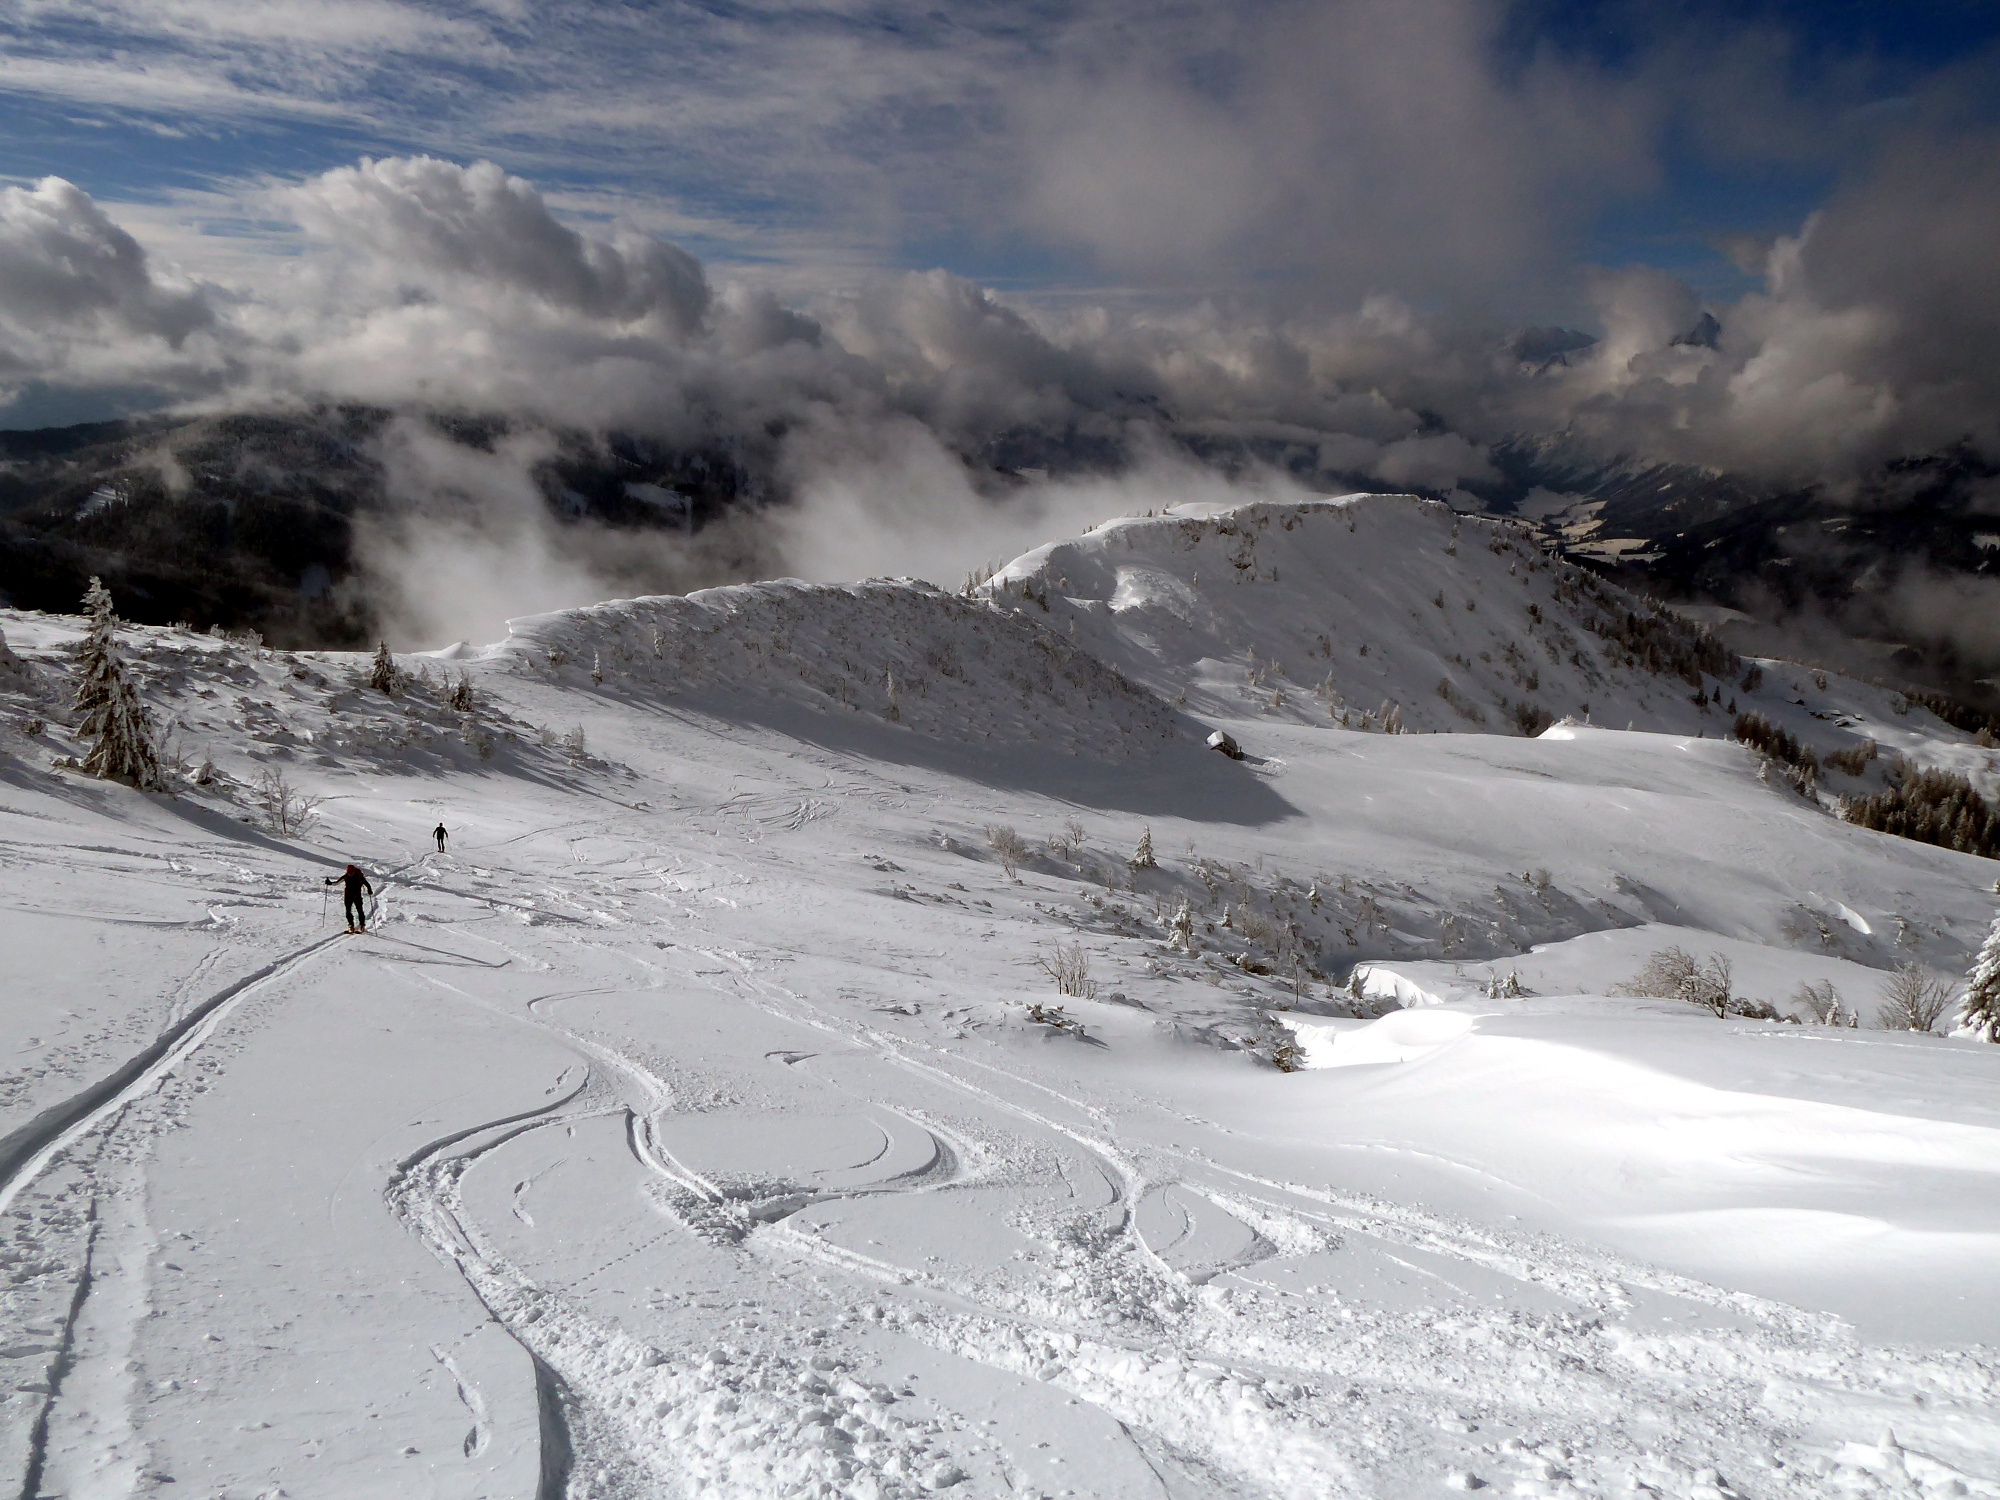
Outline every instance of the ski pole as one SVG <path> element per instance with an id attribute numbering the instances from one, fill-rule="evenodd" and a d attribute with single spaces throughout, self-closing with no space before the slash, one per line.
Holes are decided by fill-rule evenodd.
<path id="1" fill-rule="evenodd" d="M 322 883 L 322 926 L 326 919 L 328 895 L 328 889 L 324 881 Z"/>

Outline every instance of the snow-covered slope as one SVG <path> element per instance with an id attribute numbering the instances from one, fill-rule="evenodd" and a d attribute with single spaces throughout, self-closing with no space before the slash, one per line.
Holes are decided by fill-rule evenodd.
<path id="1" fill-rule="evenodd" d="M 1680 686 L 1613 662 L 1541 562 L 1418 506 L 1375 501 L 1271 513 L 1255 544 L 1265 579 L 1208 590 L 1214 528 L 1161 565 L 1188 593 L 1114 612 L 1119 527 L 1074 544 L 1106 577 L 1042 556 L 996 585 L 1006 609 L 905 584 L 765 585 L 524 620 L 502 645 L 407 659 L 395 694 L 363 686 L 364 658 L 290 655 L 163 630 L 126 633 L 145 701 L 206 780 L 163 798 L 78 777 L 61 712 L 76 621 L 0 613 L 23 667 L 0 676 L 0 928 L 11 967 L 0 1023 L 0 1465 L 23 1494 L 387 1497 L 1219 1497 L 2000 1495 L 2000 1321 L 1982 1288 L 2000 1254 L 2000 1048 L 1964 1039 L 1745 1020 L 1617 992 L 1661 946 L 1733 958 L 1743 993 L 1781 1005 L 1807 980 L 1870 1012 L 1893 964 L 1958 973 L 1991 918 L 2000 865 L 1846 826 L 1759 769 Z M 1335 674 L 1389 651 L 1413 728 L 1424 724 L 1427 663 L 1506 651 L 1474 634 L 1506 601 L 1567 631 L 1596 717 L 1686 714 L 1683 732 L 1353 734 L 1294 688 L 1341 621 L 1395 620 Z M 1760 695 L 1831 735 L 1840 711 L 1878 712 L 1921 751 L 1929 724 L 1768 670 Z M 354 858 L 381 893 L 370 935 L 331 937 L 322 879 Z M 1371 1020 L 1344 987 L 1356 967 L 1428 1003 Z M 268 794 L 279 772 L 317 821 L 275 832 Z M 1248 688 L 1228 653 L 1254 643 L 1289 674 Z M 1060 575 L 1101 607 L 1022 599 L 1018 584 Z M 1495 730 L 1507 671 L 1458 684 Z M 1198 749 L 1210 722 L 1251 746 L 1243 763 Z M 1453 582 L 1479 605 L 1443 621 L 1428 594 Z M 1357 574 L 1339 549 L 1384 534 Z M 1188 694 L 1187 718 L 1134 683 Z M 1474 994 L 1514 973 L 1523 999 Z M 1059 995 L 1045 967 L 1089 974 Z"/>
<path id="2" fill-rule="evenodd" d="M 1692 733 L 1726 733 L 1727 717 L 1708 697 L 1729 690 L 1734 657 L 1689 622 L 1637 602 L 1574 566 L 1546 557 L 1526 529 L 1408 495 L 1361 495 L 1315 503 L 1198 507 L 1106 523 L 1084 537 L 1048 545 L 1011 563 L 986 586 L 993 597 L 1018 611 L 1034 611 L 1128 675 L 1200 711 L 1370 725 L 1393 703 L 1410 729 L 1536 732 L 1555 716 Z"/>
<path id="3" fill-rule="evenodd" d="M 1041 624 L 911 580 L 873 580 L 844 587 L 778 581 L 614 603 L 515 622 L 498 656 L 568 683 L 645 696 L 724 693 L 738 712 L 759 699 L 841 717 L 852 713 L 899 725 L 913 734 L 999 750 L 1036 742 L 1067 753 L 1119 761 L 1155 753 L 1161 740 L 1187 736 L 1194 728 L 1155 697 Z"/>

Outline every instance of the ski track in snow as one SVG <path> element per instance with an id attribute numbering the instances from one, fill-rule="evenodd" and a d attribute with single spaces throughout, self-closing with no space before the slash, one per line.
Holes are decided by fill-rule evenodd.
<path id="1" fill-rule="evenodd" d="M 194 1006 L 156 1040 L 104 1078 L 47 1109 L 0 1140 L 0 1214 L 5 1214 L 18 1195 L 60 1154 L 159 1083 L 161 1079 L 201 1047 L 236 1004 L 267 983 L 291 971 L 338 939 L 329 935 L 269 963 Z"/>
<path id="2" fill-rule="evenodd" d="M 671 1107 L 671 1088 L 632 1059 L 566 1032 L 568 1042 L 617 1073 L 640 1102 L 625 1106 L 633 1154 L 666 1184 L 661 1206 L 696 1234 L 783 1261 L 807 1261 L 891 1293 L 918 1285 L 935 1304 L 883 1312 L 884 1322 L 957 1356 L 1073 1392 L 1159 1444 L 1168 1460 L 1246 1494 L 1337 1492 L 1367 1488 L 1365 1456 L 1393 1446 L 1407 1413 L 1374 1411 L 1351 1383 L 1340 1397 L 1303 1381 L 1355 1379 L 1354 1344 L 1403 1343 L 1409 1360 L 1363 1356 L 1401 1407 L 1396 1381 L 1441 1358 L 1475 1370 L 1471 1349 L 1536 1347 L 1552 1366 L 1654 1365 L 1693 1377 L 1729 1372 L 1728 1397 L 1702 1411 L 1708 1430 L 1684 1435 L 1671 1456 L 1627 1442 L 1579 1461 L 1576 1439 L 1514 1440 L 1515 1493 L 1567 1495 L 1587 1461 L 1589 1481 L 1692 1495 L 1734 1492 L 1706 1481 L 1702 1456 L 1720 1445 L 1782 1454 L 1795 1438 L 1780 1421 L 1746 1419 L 1726 1410 L 1777 1406 L 1794 1421 L 1830 1395 L 1833 1371 L 1853 1365 L 1856 1352 L 1827 1321 L 1553 1243 L 1509 1244 L 1470 1226 L 1333 1193 L 1236 1174 L 1235 1216 L 1258 1254 L 1331 1249 L 1357 1233 L 1546 1288 L 1582 1311 L 1534 1321 L 1513 1313 L 1475 1320 L 1442 1349 L 1424 1318 L 1374 1321 L 1355 1339 L 1325 1320 L 1223 1313 L 1138 1232 L 1133 1206 L 1147 1195 L 1179 1193 L 1228 1214 L 1228 1194 L 1144 1169 L 1109 1139 L 1020 1103 L 1047 1087 L 1010 1077 L 1011 1091 L 983 1085 L 864 1026 L 843 1022 L 758 975 L 741 951 L 694 948 L 724 966 L 725 989 L 927 1080 L 944 1083 L 1001 1116 L 1082 1148 L 1114 1188 L 1094 1222 L 1051 1226 L 1068 1260 L 1061 1276 L 1075 1297 L 1035 1297 L 962 1278 L 925 1276 L 791 1229 L 791 1216 L 831 1192 L 742 1200 L 675 1161 L 650 1136 L 655 1112 Z M 721 1398 L 707 1368 L 692 1373 L 604 1325 L 507 1265 L 467 1223 L 445 1177 L 431 1177 L 433 1201 L 414 1217 L 445 1216 L 459 1250 L 446 1249 L 486 1303 L 560 1382 L 559 1410 L 651 1410 L 684 1443 L 716 1440 L 700 1422 L 684 1425 L 686 1407 Z M 1768 1337 L 1711 1343 L 1663 1340 L 1620 1345 L 1599 1320 L 1631 1306 L 1630 1287 L 1751 1315 Z M 713 1455 L 686 1494 L 866 1493 L 897 1494 L 912 1466 L 892 1443 L 872 1489 L 855 1485 L 853 1458 L 752 1476 L 730 1467 L 731 1451 Z M 1580 1381 L 1563 1402 L 1520 1405 L 1519 1372 L 1504 1358 L 1490 1387 L 1428 1382 L 1432 1399 L 1460 1412 L 1505 1413 L 1520 1429 L 1555 1423 L 1571 1399 L 1581 1411 L 1602 1410 L 1608 1393 Z M 1770 1493 L 1810 1494 L 1894 1467 L 1975 1493 L 2000 1493 L 1913 1448 L 1847 1448 L 1830 1464 Z M 583 1465 L 614 1472 L 589 1427 L 562 1440 Z M 1848 1388 L 1863 1402 L 1920 1373 L 1891 1367 Z M 764 1410 L 761 1446 L 802 1430 L 794 1410 Z M 616 1455 L 650 1452 L 659 1431 L 650 1423 L 617 1434 Z M 902 1189 L 950 1187 L 957 1157 L 940 1141 L 944 1169 L 921 1172 Z M 504 1132 L 456 1158 L 461 1164 L 551 1120 Z M 646 1482 L 688 1484 L 660 1460 Z M 1447 1414 L 1442 1421 L 1476 1433 L 1485 1422 Z M 1086 1120 L 1096 1112 L 1079 1101 L 1061 1100 Z M 742 1377 L 733 1373 L 721 1388 L 740 1393 Z"/>
<path id="3" fill-rule="evenodd" d="M 1226 800 L 1236 813 L 1178 823 L 1215 857 L 1171 848 L 1171 809 L 1142 810 L 1151 750 L 1176 715 L 1058 637 L 1085 639 L 1164 697 L 1184 669 L 1206 708 L 1252 714 L 1271 676 L 1328 666 L 1322 697 L 1346 714 L 1333 668 L 1372 675 L 1390 651 L 1478 672 L 1420 596 L 1407 639 L 1335 664 L 1340 625 L 1287 634 L 1242 602 L 1263 581 L 1297 590 L 1311 552 L 1294 527 L 1394 523 L 1389 507 L 1111 530 L 1006 569 L 992 590 L 1022 624 L 945 595 L 853 588 L 829 605 L 819 653 L 813 591 L 787 584 L 526 621 L 481 665 L 497 723 L 592 714 L 591 746 L 564 759 L 524 735 L 507 753 L 520 779 L 486 792 L 477 757 L 452 769 L 436 722 L 360 705 L 344 718 L 296 718 L 291 742 L 384 757 L 385 788 L 355 782 L 339 805 L 381 888 L 382 932 L 299 944 L 283 916 L 302 851 L 269 842 L 156 857 L 184 830 L 107 841 L 97 814 L 49 806 L 22 819 L 87 822 L 62 851 L 78 879 L 148 881 L 146 902 L 63 884 L 45 903 L 5 902 L 33 919 L 208 942 L 130 1005 L 163 1027 L 0 1138 L 0 1214 L 6 1228 L 6 1349 L 28 1372 L 0 1413 L 23 1496 L 159 1493 L 158 1456 L 187 1435 L 152 1403 L 165 1372 L 148 1337 L 163 1320 L 211 1322 L 213 1345 L 285 1348 L 342 1326 L 301 1302 L 278 1327 L 195 1306 L 165 1280 L 147 1198 L 172 1132 L 222 1131 L 202 1111 L 271 1079 L 255 1040 L 278 1012 L 365 990 L 402 999 L 412 1044 L 513 1060 L 378 1111 L 340 1160 L 401 1231 L 370 1240 L 372 1220 L 341 1206 L 369 1276 L 448 1268 L 436 1301 L 405 1303 L 422 1360 L 409 1406 L 339 1475 L 312 1468 L 317 1439 L 223 1494 L 639 1496 L 2000 1496 L 2000 1362 L 1986 1349 L 1860 1337 L 1846 1322 L 1724 1281 L 1650 1264 L 1587 1237 L 1344 1183 L 1310 1115 L 1286 1114 L 1351 1082 L 1386 1120 L 1426 1058 L 1475 1039 L 1493 1006 L 1409 1057 L 1287 1080 L 1244 1061 L 1272 1036 L 1281 986 L 1216 958 L 1310 915 L 1359 956 L 1419 961 L 1409 986 L 1507 932 L 1569 938 L 1665 919 L 1708 922 L 1763 954 L 1798 911 L 1837 916 L 1815 961 L 1875 973 L 1908 935 L 1960 951 L 1980 906 L 1964 894 L 1967 861 L 1866 838 L 1751 783 L 1742 765 L 1685 740 L 1687 802 L 1736 806 L 1783 863 L 1694 907 L 1716 869 L 1693 837 L 1651 866 L 1565 868 L 1554 888 L 1512 867 L 1552 855 L 1479 844 L 1479 773 L 1602 798 L 1576 827 L 1661 802 L 1643 738 L 1392 747 L 1472 801 L 1454 824 L 1419 837 L 1380 816 L 1386 736 L 1321 741 L 1298 692 L 1270 696 L 1269 746 L 1244 769 L 1297 803 Z M 1048 827 L 1067 811 L 1131 832 L 1159 827 L 1161 902 L 1201 902 L 1203 959 L 1168 950 L 1122 854 L 1027 857 L 1026 882 L 1000 878 L 979 837 L 992 822 Z M 1020 1020 L 1024 959 L 1048 940 L 1089 945 L 1108 998 L 1064 1001 L 1088 1022 L 1088 1038 Z M 1516 1162 L 1421 1134 L 1366 1145 L 1437 1174 L 1432 1190 L 1477 1179 L 1493 1198 L 1561 1207 Z M 1565 645 L 1554 592 L 1498 542 L 1476 553 L 1487 624 L 1518 584 Z M 1108 784 L 1058 765 L 1074 797 L 1038 797 L 1009 778 L 1006 756 L 1106 755 Z M 1643 703 L 1630 663 L 1575 655 L 1549 671 L 1605 704 Z M 422 838 L 451 782 L 468 825 L 448 856 L 389 852 Z M 646 706 L 668 692 L 714 708 L 732 673 L 757 683 L 738 721 Z M 1203 603 L 1195 565 L 1204 540 L 1230 542 L 1226 594 Z M 184 687 L 223 671 L 225 647 L 179 646 Z M 33 835 L 0 839 L 0 872 L 53 863 Z M 977 727 L 985 761 L 911 747 Z M 1458 524 L 1426 509 L 1423 546 L 1457 557 Z M 1215 655 L 1250 630 L 1247 689 Z M 238 1208 L 270 1235 L 248 1158 Z M 1862 1069 L 1867 1050 L 1770 1065 Z M 1273 841 L 1291 819 L 1340 852 Z M 245 951 L 283 955 L 211 989 Z M 387 1435 L 446 1432 L 454 1457 Z M 1182 789 L 1215 776 L 1212 757 L 1172 772 Z M 1778 1204 L 1810 1170 L 1757 1180 Z M 271 667 L 273 702 L 311 695 Z M 574 818 L 572 792 L 620 810 Z"/>

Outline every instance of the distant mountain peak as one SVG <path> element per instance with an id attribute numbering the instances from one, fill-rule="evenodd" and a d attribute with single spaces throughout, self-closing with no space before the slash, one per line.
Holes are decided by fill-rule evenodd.
<path id="1" fill-rule="evenodd" d="M 1716 348 L 1722 325 L 1712 312 L 1704 311 L 1691 329 L 1675 337 L 1671 342 L 1672 346 L 1681 347 Z"/>
<path id="2" fill-rule="evenodd" d="M 1553 325 L 1523 328 L 1506 341 L 1503 348 L 1520 362 L 1541 369 L 1569 364 L 1567 355 L 1595 345 L 1598 341 L 1594 336 L 1578 330 Z"/>

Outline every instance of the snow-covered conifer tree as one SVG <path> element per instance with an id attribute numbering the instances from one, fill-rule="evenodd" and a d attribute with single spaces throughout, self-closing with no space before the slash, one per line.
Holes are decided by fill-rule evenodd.
<path id="1" fill-rule="evenodd" d="M 162 779 L 145 712 L 129 682 L 117 650 L 112 597 L 94 576 L 83 600 L 91 624 L 78 652 L 78 680 L 73 706 L 79 720 L 79 733 L 91 746 L 81 765 L 91 775 L 128 782 L 142 789 L 159 789 Z"/>
<path id="2" fill-rule="evenodd" d="M 1169 925 L 1169 947 L 1193 955 L 1195 948 L 1192 910 L 1188 899 L 1184 896 Z"/>
<path id="3" fill-rule="evenodd" d="M 1992 1042 L 2000 1042 L 2000 915 L 1997 915 L 1969 974 L 1965 994 L 1961 1002 L 1959 1018 L 1961 1028 Z"/>
<path id="4" fill-rule="evenodd" d="M 379 642 L 377 650 L 371 662 L 368 679 L 369 687 L 387 694 L 393 694 L 401 684 L 401 675 L 385 642 Z"/>
<path id="5" fill-rule="evenodd" d="M 1142 836 L 1129 862 L 1132 869 L 1136 870 L 1156 868 L 1157 863 L 1148 826 L 1142 832 Z"/>

